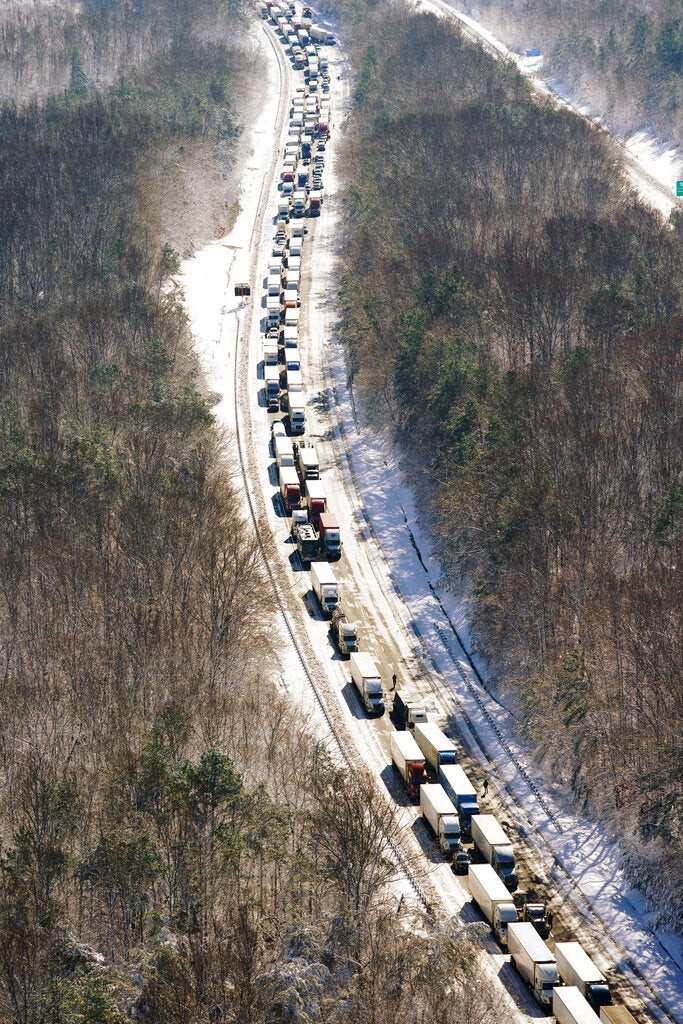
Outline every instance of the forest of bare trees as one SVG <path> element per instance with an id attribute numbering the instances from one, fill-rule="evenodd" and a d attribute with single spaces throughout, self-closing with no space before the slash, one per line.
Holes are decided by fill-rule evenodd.
<path id="1" fill-rule="evenodd" d="M 647 0 L 637 3 L 632 0 L 611 0 L 598 4 L 583 0 L 479 0 L 462 6 L 475 14 L 519 53 L 532 46 L 542 49 L 545 72 L 567 85 L 577 97 L 624 133 L 648 129 L 677 144 L 683 139 L 683 20 L 680 3 L 675 0 Z"/>
<path id="2" fill-rule="evenodd" d="M 179 265 L 172 241 L 185 248 L 214 235 L 215 195 L 186 195 L 187 216 L 178 219 L 174 189 L 150 186 L 151 175 L 184 151 L 187 169 L 221 180 L 242 155 L 237 98 L 253 90 L 242 19 L 225 3 L 167 0 L 162 4 L 82 4 L 79 32 L 90 17 L 91 51 L 124 54 L 129 69 L 98 89 L 87 58 L 66 84 L 58 76 L 22 103 L 20 92 L 0 107 L 0 796 L 0 1019 L 15 1024 L 120 1024 L 131 1017 L 156 1024 L 299 1022 L 489 1024 L 494 1011 L 478 980 L 481 941 L 459 921 L 427 919 L 398 892 L 391 845 L 401 841 L 396 811 L 362 772 L 349 775 L 333 763 L 279 686 L 281 670 L 268 633 L 270 609 L 254 536 L 240 516 L 241 500 L 232 481 L 232 441 L 216 431 L 173 277 Z M 71 9 L 54 6 L 44 24 L 37 4 L 25 59 L 39 70 L 57 63 Z M 228 213 L 235 199 L 226 193 L 218 202 Z"/>
<path id="3" fill-rule="evenodd" d="M 520 75 L 463 40 L 458 30 L 429 15 L 411 16 L 396 4 L 347 23 L 356 31 L 356 79 L 347 166 L 347 223 L 340 326 L 355 386 L 379 422 L 392 428 L 413 460 L 413 482 L 432 511 L 432 529 L 439 535 L 446 578 L 463 579 L 471 598 L 476 646 L 516 705 L 519 727 L 552 777 L 578 805 L 620 827 L 629 870 L 672 925 L 682 928 L 683 717 L 681 569 L 683 565 L 683 480 L 681 476 L 681 372 L 683 220 L 664 225 L 630 193 L 608 142 L 581 119 L 531 98 Z"/>

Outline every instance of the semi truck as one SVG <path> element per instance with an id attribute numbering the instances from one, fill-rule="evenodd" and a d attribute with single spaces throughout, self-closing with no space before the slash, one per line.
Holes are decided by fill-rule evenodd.
<path id="1" fill-rule="evenodd" d="M 331 618 L 338 605 L 338 584 L 334 572 L 327 562 L 313 561 L 311 565 L 311 578 L 313 590 L 319 602 L 324 617 Z"/>
<path id="2" fill-rule="evenodd" d="M 441 764 L 452 764 L 457 762 L 457 751 L 454 744 L 442 731 L 436 724 L 427 722 L 415 725 L 415 737 L 418 744 L 430 764 L 437 773 Z"/>
<path id="3" fill-rule="evenodd" d="M 576 986 L 556 986 L 553 990 L 552 1012 L 559 1024 L 599 1024 L 599 1018 Z"/>
<path id="4" fill-rule="evenodd" d="M 269 412 L 279 412 L 279 396 L 280 392 L 279 377 L 279 371 L 277 365 L 266 365 L 264 368 L 264 377 L 266 406 Z"/>
<path id="5" fill-rule="evenodd" d="M 327 45 L 332 45 L 334 42 L 334 37 L 332 33 L 321 27 L 312 25 L 309 31 L 310 38 L 315 42 L 321 43 Z"/>
<path id="6" fill-rule="evenodd" d="M 555 952 L 559 973 L 565 985 L 576 987 L 594 1010 L 599 1013 L 599 1008 L 612 1002 L 609 986 L 604 976 L 577 941 L 555 943 Z"/>
<path id="7" fill-rule="evenodd" d="M 484 858 L 494 869 L 501 878 L 510 892 L 514 892 L 518 885 L 518 878 L 515 869 L 515 860 L 512 845 L 507 835 L 495 817 L 490 814 L 480 814 L 472 817 L 471 828 L 471 833 L 474 844 Z"/>
<path id="8" fill-rule="evenodd" d="M 429 823 L 439 843 L 440 848 L 445 855 L 453 855 L 460 849 L 461 843 L 460 827 L 457 813 L 451 801 L 440 784 L 425 784 L 420 787 L 420 808 L 423 815 Z M 411 737 L 406 733 L 400 733 L 396 735 Z M 422 749 L 415 744 L 418 750 Z"/>
<path id="9" fill-rule="evenodd" d="M 336 560 L 341 557 L 341 539 L 340 528 L 336 516 L 330 512 L 322 512 L 319 517 L 319 527 L 321 552 L 327 559 Z M 310 482 L 307 482 L 307 488 L 310 487 Z"/>
<path id="10" fill-rule="evenodd" d="M 286 511 L 290 511 L 299 507 L 301 499 L 300 485 L 297 473 L 293 466 L 284 466 L 279 469 L 279 475 L 280 491 Z"/>
<path id="11" fill-rule="evenodd" d="M 306 400 L 303 392 L 294 392 L 288 396 L 288 401 L 290 428 L 291 435 L 299 435 L 303 433 L 305 429 L 305 416 Z"/>
<path id="12" fill-rule="evenodd" d="M 413 729 L 416 724 L 426 724 L 428 720 L 427 712 L 425 706 L 417 697 L 405 690 L 397 690 L 394 695 L 392 713 L 392 718 L 398 730 Z"/>
<path id="13" fill-rule="evenodd" d="M 338 606 L 332 616 L 329 631 L 335 642 L 342 656 L 348 657 L 353 653 L 358 651 L 358 627 L 357 623 L 349 621 L 344 611 Z"/>
<path id="14" fill-rule="evenodd" d="M 369 714 L 383 715 L 385 709 L 383 695 L 381 675 L 372 657 L 367 653 L 356 653 L 351 653 L 350 662 L 351 679 L 359 693 Z"/>
<path id="15" fill-rule="evenodd" d="M 446 764 L 439 767 L 439 780 L 455 805 L 460 818 L 462 832 L 464 836 L 471 836 L 471 828 L 472 816 L 480 814 L 475 790 L 466 774 L 460 765 Z"/>
<path id="16" fill-rule="evenodd" d="M 468 871 L 469 886 L 474 901 L 481 911 L 493 930 L 502 946 L 507 946 L 507 929 L 509 924 L 518 921 L 517 910 L 510 894 L 499 877 L 490 865 L 471 865 Z"/>
<path id="17" fill-rule="evenodd" d="M 424 756 L 410 733 L 392 731 L 390 739 L 391 758 L 394 765 L 403 779 L 410 799 L 414 801 L 419 800 L 420 787 L 427 780 Z"/>
<path id="18" fill-rule="evenodd" d="M 530 922 L 513 922 L 508 925 L 508 951 L 517 970 L 526 983 L 541 1006 L 549 1008 L 552 1004 L 552 990 L 559 982 L 556 958 Z"/>

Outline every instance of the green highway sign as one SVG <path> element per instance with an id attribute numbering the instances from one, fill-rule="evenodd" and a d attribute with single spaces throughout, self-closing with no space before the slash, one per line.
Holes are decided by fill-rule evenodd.
<path id="1" fill-rule="evenodd" d="M 680 180 L 676 182 L 676 196 L 679 197 L 683 197 L 683 181 Z"/>

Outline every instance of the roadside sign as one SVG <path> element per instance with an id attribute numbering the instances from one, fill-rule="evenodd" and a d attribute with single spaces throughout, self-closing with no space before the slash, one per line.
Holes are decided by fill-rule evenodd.
<path id="1" fill-rule="evenodd" d="M 676 197 L 683 197 L 683 180 L 676 181 Z"/>

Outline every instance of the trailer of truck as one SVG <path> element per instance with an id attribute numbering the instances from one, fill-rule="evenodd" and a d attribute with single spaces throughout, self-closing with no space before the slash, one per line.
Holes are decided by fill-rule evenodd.
<path id="1" fill-rule="evenodd" d="M 300 483 L 294 466 L 282 466 L 279 470 L 279 476 L 280 492 L 286 511 L 290 511 L 299 507 L 301 499 Z"/>
<path id="2" fill-rule="evenodd" d="M 458 815 L 451 801 L 443 789 L 439 784 L 427 784 L 420 787 L 420 808 L 423 815 L 429 823 L 443 853 L 452 856 L 458 851 L 461 845 L 461 835 Z M 401 733 L 397 735 L 414 738 L 407 733 Z"/>
<path id="3" fill-rule="evenodd" d="M 290 438 L 286 436 L 277 436 L 273 438 L 273 444 L 278 471 L 285 466 L 290 467 L 294 467 L 294 455 L 292 442 Z"/>
<path id="4" fill-rule="evenodd" d="M 466 774 L 460 765 L 452 764 L 444 764 L 439 767 L 439 780 L 455 805 L 460 818 L 463 835 L 469 837 L 471 833 L 472 816 L 480 814 L 475 790 Z"/>
<path id="5" fill-rule="evenodd" d="M 421 784 L 426 782 L 427 777 L 424 756 L 410 733 L 392 731 L 390 739 L 391 758 L 394 765 L 404 781 L 410 799 L 416 802 L 419 798 Z"/>
<path id="6" fill-rule="evenodd" d="M 311 563 L 311 580 L 313 590 L 318 600 L 323 616 L 330 619 L 339 603 L 339 592 L 338 583 L 331 567 L 327 562 L 316 561 Z"/>
<path id="7" fill-rule="evenodd" d="M 365 709 L 369 714 L 382 715 L 385 711 L 381 675 L 373 658 L 368 653 L 352 653 L 350 659 L 351 679 L 362 699 Z"/>
<path id="8" fill-rule="evenodd" d="M 626 1006 L 619 1004 L 609 1004 L 600 1007 L 599 1018 L 601 1024 L 637 1024 L 635 1019 Z"/>
<path id="9" fill-rule="evenodd" d="M 552 1006 L 552 990 L 560 982 L 555 957 L 531 923 L 527 922 L 513 922 L 508 924 L 508 949 L 512 962 L 541 1006 L 548 1007 Z"/>
<path id="10" fill-rule="evenodd" d="M 457 763 L 457 750 L 454 743 L 448 738 L 436 724 L 427 722 L 415 725 L 415 738 L 418 745 L 433 768 L 438 771 L 440 764 Z"/>
<path id="11" fill-rule="evenodd" d="M 577 987 L 592 1008 L 598 1013 L 600 1006 L 611 1004 L 611 998 L 609 986 L 604 976 L 577 941 L 555 943 L 555 953 L 559 973 L 565 985 Z"/>
<path id="12" fill-rule="evenodd" d="M 502 945 L 507 946 L 507 929 L 509 924 L 518 921 L 517 911 L 510 893 L 492 867 L 487 864 L 469 866 L 468 879 L 472 898 L 483 914 Z"/>
<path id="13" fill-rule="evenodd" d="M 599 1024 L 599 1018 L 576 986 L 556 986 L 553 990 L 552 1012 L 559 1024 Z"/>
<path id="14" fill-rule="evenodd" d="M 514 852 L 509 839 L 502 827 L 494 816 L 489 814 L 480 814 L 472 817 L 471 828 L 471 833 L 474 844 L 487 862 L 491 865 L 502 880 L 510 892 L 514 892 L 518 885 L 518 878 L 515 868 Z"/>
<path id="15" fill-rule="evenodd" d="M 323 481 L 319 480 L 310 480 L 306 482 L 306 504 L 311 522 L 319 529 L 320 519 L 321 514 L 327 510 L 327 501 L 325 489 Z"/>

